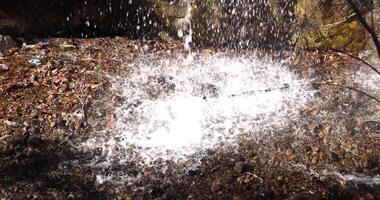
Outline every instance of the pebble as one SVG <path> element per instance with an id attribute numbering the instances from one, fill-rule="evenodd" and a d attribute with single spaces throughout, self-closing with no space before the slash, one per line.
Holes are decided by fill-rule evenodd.
<path id="1" fill-rule="evenodd" d="M 32 59 L 28 61 L 30 65 L 35 66 L 35 67 L 38 66 L 42 65 L 42 63 L 40 59 L 33 58 L 35 59 Z"/>
<path id="2" fill-rule="evenodd" d="M 0 71 L 8 71 L 9 69 L 9 67 L 8 66 L 4 64 L 0 64 Z"/>

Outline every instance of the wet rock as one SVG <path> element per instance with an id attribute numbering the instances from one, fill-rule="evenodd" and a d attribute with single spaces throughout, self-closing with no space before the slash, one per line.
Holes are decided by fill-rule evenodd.
<path id="1" fill-rule="evenodd" d="M 28 61 L 30 65 L 36 67 L 42 65 L 42 63 L 40 59 L 35 58 L 33 59 L 32 59 Z"/>
<path id="2" fill-rule="evenodd" d="M 297 35 L 297 45 L 301 47 L 320 48 L 335 48 L 347 51 L 361 51 L 366 45 L 365 35 L 365 31 L 353 13 L 345 0 L 331 0 L 327 1 L 321 0 L 305 0 L 303 1 L 298 1 L 295 10 L 296 10 L 295 14 L 297 19 L 300 23 L 299 25 L 302 31 Z M 368 11 L 369 7 L 364 6 L 361 11 L 365 13 Z"/>
<path id="3" fill-rule="evenodd" d="M 150 99 L 156 99 L 161 96 L 164 96 L 170 94 L 174 92 L 176 87 L 174 83 L 172 82 L 173 78 L 169 76 L 168 77 L 164 76 L 150 76 L 152 77 L 148 77 L 148 82 L 143 85 L 146 87 L 146 91 Z"/>
<path id="4" fill-rule="evenodd" d="M 249 172 L 253 170 L 254 168 L 253 166 L 245 162 L 239 162 L 235 164 L 234 169 L 236 172 L 241 173 Z"/>
<path id="5" fill-rule="evenodd" d="M 322 200 L 322 197 L 321 196 L 317 194 L 305 193 L 300 193 L 293 195 L 286 200 Z"/>
<path id="6" fill-rule="evenodd" d="M 6 36 L 0 35 L 0 51 L 3 50 L 7 50 L 12 48 L 19 47 L 19 43 L 9 36 Z"/>

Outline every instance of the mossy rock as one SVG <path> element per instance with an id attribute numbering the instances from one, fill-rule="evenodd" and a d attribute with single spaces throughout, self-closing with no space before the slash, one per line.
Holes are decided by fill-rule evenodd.
<path id="1" fill-rule="evenodd" d="M 323 0 L 315 1 L 309 0 L 299 1 L 296 7 L 296 13 L 299 24 L 302 30 L 298 36 L 296 45 L 300 47 L 329 49 L 332 48 L 352 52 L 357 52 L 364 49 L 366 45 L 366 33 L 355 15 L 350 12 L 350 8 L 344 0 Z"/>

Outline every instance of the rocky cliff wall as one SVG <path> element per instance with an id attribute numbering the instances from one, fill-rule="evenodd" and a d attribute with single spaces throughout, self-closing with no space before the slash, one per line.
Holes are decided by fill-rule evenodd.
<path id="1" fill-rule="evenodd" d="M 345 0 L 206 0 L 192 0 L 192 21 L 194 45 L 209 46 L 252 47 L 281 48 L 294 45 L 303 48 L 334 48 L 354 52 L 362 50 L 369 44 L 370 39 Z M 0 34 L 26 38 L 63 36 L 68 37 L 85 37 L 98 36 L 125 35 L 135 38 L 144 38 L 148 36 L 158 36 L 164 39 L 181 39 L 178 30 L 182 28 L 187 9 L 185 0 L 27 0 L 2 0 L 0 6 Z M 373 0 L 361 1 L 357 0 L 358 4 L 363 13 L 366 13 L 367 19 L 380 34 L 380 0 Z"/>

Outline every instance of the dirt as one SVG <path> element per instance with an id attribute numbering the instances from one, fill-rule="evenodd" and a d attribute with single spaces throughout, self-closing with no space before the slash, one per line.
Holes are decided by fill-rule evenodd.
<path id="1" fill-rule="evenodd" d="M 380 185 L 378 179 L 380 172 L 380 133 L 379 102 L 347 86 L 351 84 L 350 80 L 346 77 L 363 67 L 360 62 L 348 56 L 332 52 L 302 52 L 290 59 L 292 71 L 302 78 L 314 80 L 312 86 L 316 91 L 315 98 L 320 100 L 309 103 L 300 113 L 300 117 L 291 121 L 286 128 L 271 131 L 265 130 L 258 132 L 256 137 L 240 141 L 237 149 L 221 148 L 208 151 L 203 157 L 199 166 L 192 169 L 183 168 L 187 163 L 182 164 L 166 161 L 165 166 L 158 162 L 156 166 L 144 166 L 133 161 L 122 165 L 115 163 L 105 170 L 96 168 L 88 164 L 100 153 L 95 151 L 84 151 L 76 147 L 100 131 L 115 126 L 113 111 L 119 105 L 123 103 L 123 97 L 116 91 L 110 88 L 117 78 L 129 73 L 128 64 L 141 56 L 153 53 L 158 54 L 169 54 L 173 52 L 182 52 L 182 44 L 156 41 L 137 41 L 118 37 L 112 38 L 78 39 L 52 39 L 36 44 L 0 52 L 0 157 L 0 199 L 238 199 L 380 199 Z M 103 173 L 129 175 L 143 174 L 140 178 L 132 182 L 96 182 L 96 176 L 99 172 Z M 272 56 L 276 59 L 289 57 L 290 52 L 284 52 Z M 219 51 L 215 49 L 201 49 L 205 52 Z M 167 170 L 162 173 L 163 166 Z"/>

